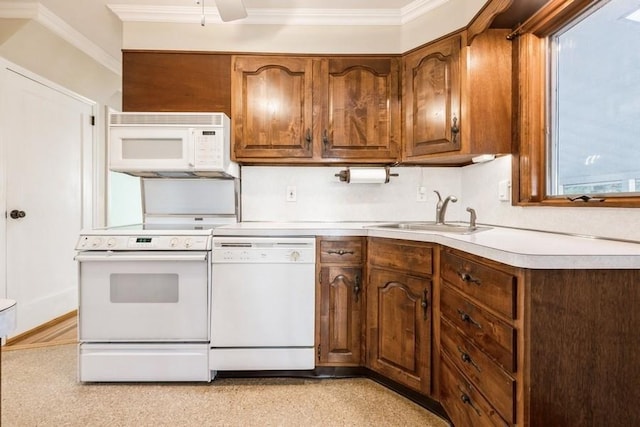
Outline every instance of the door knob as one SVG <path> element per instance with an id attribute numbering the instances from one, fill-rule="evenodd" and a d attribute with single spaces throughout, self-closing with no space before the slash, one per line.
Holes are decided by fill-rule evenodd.
<path id="1" fill-rule="evenodd" d="M 12 210 L 10 213 L 10 217 L 14 219 L 18 219 L 23 218 L 27 215 L 26 214 L 24 211 L 20 210 Z"/>

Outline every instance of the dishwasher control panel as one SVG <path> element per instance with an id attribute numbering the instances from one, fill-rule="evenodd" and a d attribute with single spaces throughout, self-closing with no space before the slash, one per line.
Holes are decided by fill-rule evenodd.
<path id="1" fill-rule="evenodd" d="M 218 237 L 214 237 L 213 246 L 212 263 L 315 263 L 315 238 L 304 237 L 286 238 L 252 238 L 244 237 L 240 238 Z"/>

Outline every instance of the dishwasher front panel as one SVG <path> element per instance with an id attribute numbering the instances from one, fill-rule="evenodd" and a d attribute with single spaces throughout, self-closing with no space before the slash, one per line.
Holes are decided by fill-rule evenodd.
<path id="1" fill-rule="evenodd" d="M 314 347 L 315 289 L 315 264 L 279 263 L 263 263 L 213 264 L 211 315 L 211 346 L 220 348 L 257 347 L 263 348 L 276 347 Z"/>

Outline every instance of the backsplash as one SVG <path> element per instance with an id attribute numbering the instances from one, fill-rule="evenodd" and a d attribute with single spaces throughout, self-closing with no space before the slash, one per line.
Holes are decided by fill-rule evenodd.
<path id="1" fill-rule="evenodd" d="M 391 168 L 391 173 L 398 173 L 399 177 L 391 177 L 388 184 L 350 184 L 342 182 L 334 175 L 345 169 L 341 167 L 291 167 L 243 166 L 242 171 L 242 221 L 394 221 L 434 220 L 436 197 L 432 190 L 438 189 L 444 196 L 450 194 L 461 195 L 461 174 L 458 168 L 435 168 L 405 167 Z M 418 186 L 424 186 L 427 201 L 419 202 L 416 199 Z M 296 202 L 286 201 L 287 187 L 295 187 Z M 448 217 L 456 219 L 458 206 L 450 205 Z"/>
<path id="2" fill-rule="evenodd" d="M 458 202 L 449 205 L 446 219 L 468 221 L 467 207 L 473 207 L 477 212 L 479 223 L 615 238 L 636 240 L 640 242 L 640 229 L 629 225 L 638 222 L 640 210 L 628 208 L 575 208 L 519 207 L 498 200 L 498 181 L 511 180 L 511 156 L 503 156 L 490 162 L 459 168 L 431 167 L 396 167 L 391 169 L 391 173 L 398 173 L 399 177 L 392 177 L 388 184 L 349 184 L 341 182 L 335 175 L 345 168 L 339 167 L 296 167 L 242 166 L 242 221 L 353 221 L 358 222 L 381 221 L 409 221 L 434 220 L 437 197 L 432 190 L 439 190 L 443 197 L 452 193 L 458 197 Z M 424 186 L 427 201 L 419 203 L 416 199 L 418 186 Z M 296 201 L 287 201 L 287 187 L 295 187 Z"/>

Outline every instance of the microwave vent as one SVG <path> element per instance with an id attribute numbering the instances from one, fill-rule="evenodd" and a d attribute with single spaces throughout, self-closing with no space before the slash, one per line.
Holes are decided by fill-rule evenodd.
<path id="1" fill-rule="evenodd" d="M 123 113 L 114 113 L 110 114 L 110 125 L 113 126 L 223 126 L 224 113 L 154 113 L 128 112 Z"/>

